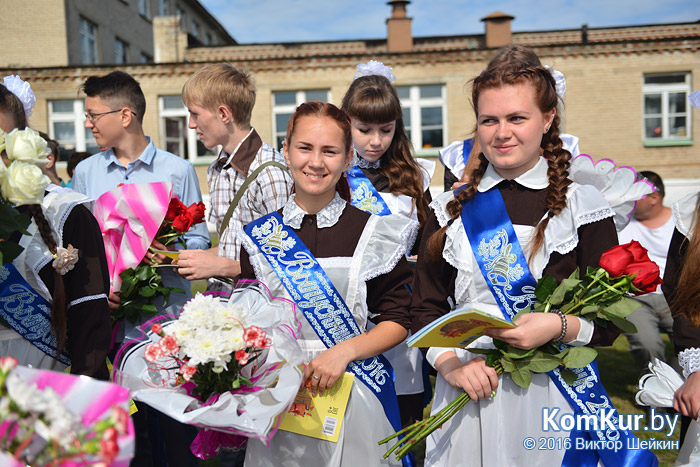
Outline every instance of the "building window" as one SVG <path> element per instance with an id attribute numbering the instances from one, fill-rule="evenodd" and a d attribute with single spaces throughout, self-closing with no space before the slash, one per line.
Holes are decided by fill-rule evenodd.
<path id="1" fill-rule="evenodd" d="M 168 0 L 159 0 L 159 16 L 167 16 L 169 12 Z"/>
<path id="2" fill-rule="evenodd" d="M 211 33 L 208 32 L 205 34 L 204 45 L 207 45 L 205 46 L 213 45 L 213 37 Z"/>
<path id="3" fill-rule="evenodd" d="M 138 11 L 140 15 L 148 19 L 151 19 L 151 15 L 150 0 L 138 0 Z"/>
<path id="4" fill-rule="evenodd" d="M 437 84 L 433 85 L 396 86 L 403 110 L 403 118 L 407 134 L 413 145 L 418 150 L 429 150 L 433 148 L 439 148 L 445 146 L 445 122 L 446 118 L 445 89 L 444 85 Z"/>
<path id="5" fill-rule="evenodd" d="M 60 159 L 65 160 L 73 151 L 86 151 L 92 154 L 99 152 L 99 149 L 90 129 L 85 129 L 84 102 L 81 98 L 72 100 L 49 100 L 49 136 L 60 144 L 62 154 Z"/>
<path id="6" fill-rule="evenodd" d="M 177 7 L 176 10 L 176 14 L 180 19 L 180 26 L 184 31 L 186 22 L 185 14 L 183 10 L 181 8 Z"/>
<path id="7" fill-rule="evenodd" d="M 199 39 L 199 26 L 197 22 L 193 20 L 191 26 L 192 34 L 194 37 Z"/>
<path id="8" fill-rule="evenodd" d="M 153 63 L 153 59 L 152 56 L 149 55 L 144 53 L 141 53 L 140 56 L 140 63 L 144 64 L 148 64 Z"/>
<path id="9" fill-rule="evenodd" d="M 303 91 L 283 91 L 273 92 L 273 130 L 278 150 L 282 148 L 282 143 L 286 137 L 287 125 L 289 119 L 296 109 L 296 107 L 302 103 L 313 100 L 324 102 L 329 102 L 329 90 L 305 90 Z"/>
<path id="10" fill-rule="evenodd" d="M 665 74 L 648 74 L 644 76 L 643 97 L 644 117 L 644 141 L 649 142 L 670 142 L 690 139 L 691 113 L 688 104 L 688 95 L 690 91 L 690 73 L 669 73 Z"/>
<path id="11" fill-rule="evenodd" d="M 84 18 L 80 18 L 80 25 L 81 49 L 81 60 L 83 65 L 91 65 L 97 63 L 97 27 L 94 23 Z"/>
<path id="12" fill-rule="evenodd" d="M 129 47 L 127 43 L 118 38 L 115 41 L 115 64 L 125 64 L 129 62 Z"/>
<path id="13" fill-rule="evenodd" d="M 195 130 L 188 128 L 188 120 L 189 116 L 188 111 L 183 102 L 181 95 L 171 95 L 159 97 L 159 107 L 161 142 L 167 151 L 194 162 L 201 157 L 216 155 L 216 150 L 208 150 L 198 139 Z"/>

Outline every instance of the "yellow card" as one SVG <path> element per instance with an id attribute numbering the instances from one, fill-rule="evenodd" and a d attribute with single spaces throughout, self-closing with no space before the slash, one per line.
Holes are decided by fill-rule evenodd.
<path id="1" fill-rule="evenodd" d="M 338 440 L 354 379 L 354 375 L 350 373 L 345 373 L 330 390 L 326 390 L 323 394 L 312 397 L 311 392 L 307 387 L 300 390 L 291 406 L 281 422 L 279 429 L 334 442 Z"/>
<path id="2" fill-rule="evenodd" d="M 165 256 L 174 260 L 178 260 L 180 252 L 179 251 L 175 251 L 163 250 L 152 248 L 151 250 L 152 252 L 161 254 Z"/>
<path id="3" fill-rule="evenodd" d="M 407 345 L 414 347 L 465 347 L 478 338 L 483 335 L 483 331 L 488 328 L 516 328 L 515 324 L 506 320 L 472 308 L 462 308 L 451 312 L 434 321 L 409 338 Z"/>

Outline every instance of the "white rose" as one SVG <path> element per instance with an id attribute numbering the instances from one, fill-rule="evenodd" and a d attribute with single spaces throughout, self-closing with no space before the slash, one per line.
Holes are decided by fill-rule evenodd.
<path id="1" fill-rule="evenodd" d="M 50 184 L 49 178 L 43 174 L 40 168 L 35 165 L 28 163 L 15 161 L 17 162 L 12 162 L 7 170 L 7 176 L 2 182 L 1 189 L 2 197 L 7 200 L 17 205 L 39 204 L 43 200 L 45 188 Z"/>
<path id="2" fill-rule="evenodd" d="M 48 162 L 47 156 L 50 152 L 45 140 L 40 136 L 38 132 L 30 128 L 22 130 L 15 129 L 9 133 L 5 135 L 5 150 L 10 160 L 15 161 L 21 161 L 29 163 L 43 165 Z"/>
<path id="3" fill-rule="evenodd" d="M 4 163 L 4 161 L 0 160 L 0 184 L 2 184 L 6 178 L 7 176 L 7 168 Z"/>

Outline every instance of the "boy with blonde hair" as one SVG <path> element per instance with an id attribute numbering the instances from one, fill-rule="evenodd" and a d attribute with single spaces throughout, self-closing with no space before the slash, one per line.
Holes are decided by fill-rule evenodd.
<path id="1" fill-rule="evenodd" d="M 249 73 L 240 71 L 228 64 L 210 64 L 201 68 L 188 79 L 183 88 L 183 101 L 190 112 L 189 127 L 196 130 L 198 137 L 207 148 L 222 147 L 219 155 L 209 168 L 207 175 L 210 194 L 210 207 L 209 219 L 216 227 L 219 237 L 218 246 L 207 250 L 187 250 L 180 253 L 177 271 L 188 280 L 209 279 L 208 289 L 230 291 L 232 287 L 214 278 L 221 277 L 236 279 L 240 274 L 239 258 L 241 246 L 236 234 L 244 225 L 285 205 L 290 193 L 292 182 L 285 168 L 283 156 L 268 144 L 264 143 L 250 123 L 256 95 L 255 85 Z"/>

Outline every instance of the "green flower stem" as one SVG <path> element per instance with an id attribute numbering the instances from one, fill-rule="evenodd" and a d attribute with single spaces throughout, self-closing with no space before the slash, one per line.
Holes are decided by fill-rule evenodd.
<path id="1" fill-rule="evenodd" d="M 415 445 L 427 437 L 443 425 L 447 421 L 458 412 L 471 400 L 466 392 L 460 395 L 437 413 L 423 420 L 418 421 L 381 441 L 377 444 L 383 444 L 405 433 L 405 436 L 394 445 L 389 451 L 384 454 L 385 459 L 394 453 L 398 461 L 410 452 Z M 494 368 L 499 376 L 503 374 L 504 370 L 499 363 Z"/>
<path id="2" fill-rule="evenodd" d="M 610 292 L 612 292 L 616 295 L 624 295 L 625 292 L 617 288 L 620 285 L 624 285 L 628 278 L 624 278 L 619 281 L 612 285 L 602 282 L 600 283 L 610 290 L 603 290 L 591 296 L 579 301 L 575 306 L 568 310 L 566 314 L 572 314 L 572 312 L 583 305 L 587 304 L 592 300 Z M 588 289 L 595 282 L 593 282 L 586 288 Z M 594 279 L 597 281 L 600 279 Z"/>

